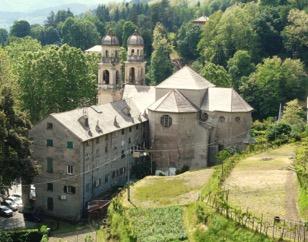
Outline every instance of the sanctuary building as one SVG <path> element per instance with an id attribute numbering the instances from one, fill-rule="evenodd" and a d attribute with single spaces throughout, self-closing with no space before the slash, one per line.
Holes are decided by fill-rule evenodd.
<path id="1" fill-rule="evenodd" d="M 234 89 L 217 87 L 187 66 L 180 69 L 157 86 L 145 86 L 145 73 L 144 44 L 143 39 L 137 32 L 127 39 L 127 60 L 122 64 L 120 60 L 120 48 L 118 39 L 111 34 L 104 37 L 99 50 L 101 54 L 101 61 L 98 66 L 98 105 L 80 108 L 62 113 L 53 113 L 32 128 L 30 135 L 33 141 L 32 148 L 32 158 L 41 165 L 41 172 L 35 179 L 36 195 L 35 208 L 39 209 L 46 214 L 71 220 L 79 220 L 86 210 L 89 201 L 112 187 L 125 184 L 127 180 L 128 170 L 134 162 L 132 155 L 134 150 L 147 150 L 151 155 L 152 162 L 155 162 L 157 170 L 168 175 L 171 170 L 177 170 L 187 166 L 192 169 L 207 167 L 210 163 L 215 161 L 215 154 L 220 150 L 227 147 L 244 148 L 249 141 L 249 135 L 252 109 Z"/>

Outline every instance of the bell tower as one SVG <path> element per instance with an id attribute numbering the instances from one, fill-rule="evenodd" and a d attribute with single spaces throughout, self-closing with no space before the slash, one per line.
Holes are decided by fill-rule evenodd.
<path id="1" fill-rule="evenodd" d="M 146 62 L 144 59 L 144 41 L 140 34 L 139 34 L 136 30 L 135 33 L 128 38 L 127 43 L 127 60 L 125 63 L 125 84 L 138 85 L 145 85 L 145 70 Z"/>
<path id="2" fill-rule="evenodd" d="M 102 41 L 101 62 L 99 63 L 98 78 L 98 104 L 103 104 L 119 100 L 121 99 L 121 89 L 123 84 L 121 72 L 120 53 L 120 48 L 118 38 L 111 33 L 109 33 L 103 37 Z"/>

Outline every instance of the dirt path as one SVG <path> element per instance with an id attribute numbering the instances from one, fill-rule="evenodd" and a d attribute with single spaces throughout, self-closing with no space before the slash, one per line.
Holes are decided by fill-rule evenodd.
<path id="1" fill-rule="evenodd" d="M 288 171 L 287 178 L 285 186 L 286 194 L 286 217 L 287 219 L 296 221 L 300 220 L 297 206 L 298 189 L 297 188 L 298 184 L 297 183 L 297 179 L 296 175 L 294 171 Z"/>

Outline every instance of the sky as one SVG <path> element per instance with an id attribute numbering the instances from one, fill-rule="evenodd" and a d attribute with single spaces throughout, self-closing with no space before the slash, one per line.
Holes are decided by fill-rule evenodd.
<path id="1" fill-rule="evenodd" d="M 97 5 L 101 3 L 107 3 L 116 1 L 118 2 L 122 2 L 119 0 L 0 0 L 0 12 L 31 12 L 40 9 L 48 8 L 52 7 L 56 7 L 60 5 L 75 4 L 83 4 L 91 6 L 92 5 Z"/>

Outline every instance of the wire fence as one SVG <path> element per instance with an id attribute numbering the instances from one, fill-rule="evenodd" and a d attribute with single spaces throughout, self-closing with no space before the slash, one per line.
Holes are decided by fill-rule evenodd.
<path id="1" fill-rule="evenodd" d="M 258 216 L 246 209 L 246 211 L 232 207 L 228 202 L 229 190 L 224 190 L 219 193 L 213 194 L 209 194 L 205 197 L 204 202 L 208 205 L 213 208 L 219 213 L 224 216 L 234 221 L 242 226 L 246 227 L 256 232 L 261 233 L 265 235 L 274 239 L 285 240 L 289 240 L 293 241 L 302 242 L 308 241 L 308 224 L 301 221 L 292 221 L 278 217 L 274 217 L 271 222 L 264 215 Z"/>

